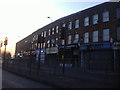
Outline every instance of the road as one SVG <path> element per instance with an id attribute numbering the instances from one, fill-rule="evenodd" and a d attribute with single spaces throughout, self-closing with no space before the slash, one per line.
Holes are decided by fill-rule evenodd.
<path id="1" fill-rule="evenodd" d="M 2 71 L 2 84 L 2 88 L 54 88 L 52 86 L 46 85 L 42 83 L 41 83 L 31 80 L 28 79 L 20 76 L 17 76 L 17 75 L 4 70 L 1 70 L 1 66 L 0 68 L 0 71 Z"/>

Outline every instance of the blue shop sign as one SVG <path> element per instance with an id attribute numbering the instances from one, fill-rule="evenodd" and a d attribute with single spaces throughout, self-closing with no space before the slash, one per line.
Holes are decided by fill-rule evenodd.
<path id="1" fill-rule="evenodd" d="M 102 44 L 104 45 L 99 45 L 94 48 L 96 49 L 110 49 L 111 47 L 111 45 L 109 44 Z"/>
<path id="2" fill-rule="evenodd" d="M 66 49 L 71 49 L 73 46 L 73 48 L 77 46 L 75 45 L 70 45 L 66 46 Z"/>
<path id="3" fill-rule="evenodd" d="M 86 46 L 88 45 L 82 45 L 80 46 L 80 50 L 87 50 L 87 48 L 91 48 L 95 50 L 100 49 L 111 49 L 112 48 L 110 43 L 97 43 L 99 44 L 90 45 Z"/>
<path id="4" fill-rule="evenodd" d="M 80 48 L 80 50 L 87 50 L 87 46 L 85 45 L 81 45 Z"/>
<path id="5" fill-rule="evenodd" d="M 65 47 L 64 46 L 60 46 L 57 48 L 61 49 Z"/>

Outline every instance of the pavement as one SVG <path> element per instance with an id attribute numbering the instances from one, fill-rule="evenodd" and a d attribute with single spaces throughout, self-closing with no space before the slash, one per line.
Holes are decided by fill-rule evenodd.
<path id="1" fill-rule="evenodd" d="M 27 68 L 21 67 L 23 68 L 16 67 L 18 66 L 14 67 L 6 66 L 8 67 L 4 67 L 4 69 L 14 73 L 18 75 L 20 75 L 33 80 L 47 84 L 52 85 L 58 88 L 119 88 L 119 80 L 120 74 L 111 72 L 101 72 L 85 71 L 77 70 L 75 71 L 74 69 L 70 71 L 68 70 L 70 69 L 65 69 L 65 73 L 64 74 L 59 72 L 60 71 L 56 69 L 55 73 L 54 70 L 52 71 L 51 72 L 49 68 L 45 68 L 41 67 L 41 70 L 40 68 L 39 72 L 33 69 L 31 69 L 31 71 Z"/>

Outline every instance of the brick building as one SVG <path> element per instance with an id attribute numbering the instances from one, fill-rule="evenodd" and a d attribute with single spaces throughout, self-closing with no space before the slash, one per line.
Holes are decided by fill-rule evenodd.
<path id="1" fill-rule="evenodd" d="M 33 54 L 38 54 L 40 51 L 41 59 L 42 61 L 43 59 L 43 64 L 50 60 L 48 59 L 57 60 L 61 60 L 59 63 L 60 64 L 64 63 L 63 62 L 62 60 L 63 56 L 65 61 L 64 64 L 69 65 L 73 67 L 77 67 L 86 70 L 93 70 L 106 71 L 104 70 L 111 71 L 118 71 L 120 64 L 120 60 L 119 62 L 120 56 L 120 2 L 108 2 L 101 4 L 84 10 L 70 15 L 59 19 L 39 29 L 16 44 L 16 56 L 20 54 L 21 53 L 25 54 L 25 52 L 30 52 L 31 50 Z M 39 38 L 44 36 L 44 40 L 41 42 L 39 42 Z M 65 40 L 60 37 L 62 36 L 65 35 Z M 63 32 L 61 32 L 63 28 L 61 27 L 65 27 Z"/>

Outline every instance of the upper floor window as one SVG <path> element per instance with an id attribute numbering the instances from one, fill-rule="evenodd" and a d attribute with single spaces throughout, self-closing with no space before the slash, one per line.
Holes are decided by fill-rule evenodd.
<path id="1" fill-rule="evenodd" d="M 66 25 L 65 22 L 62 26 L 63 27 L 67 26 Z"/>
<path id="2" fill-rule="evenodd" d="M 118 27 L 117 30 L 117 40 L 120 40 L 120 27 Z"/>
<path id="3" fill-rule="evenodd" d="M 93 31 L 93 42 L 98 42 L 98 31 Z"/>
<path id="4" fill-rule="evenodd" d="M 109 41 L 109 29 L 104 29 L 103 32 L 103 41 Z"/>
<path id="5" fill-rule="evenodd" d="M 44 33 L 42 32 L 41 36 L 43 37 Z"/>
<path id="6" fill-rule="evenodd" d="M 87 32 L 85 33 L 84 34 L 84 43 L 89 43 L 89 33 Z"/>
<path id="7" fill-rule="evenodd" d="M 75 23 L 75 28 L 79 28 L 79 20 L 76 20 Z"/>
<path id="8" fill-rule="evenodd" d="M 39 40 L 38 39 L 38 35 L 36 35 L 33 37 L 33 41 Z"/>
<path id="9" fill-rule="evenodd" d="M 94 14 L 96 15 L 93 15 L 93 24 L 98 24 L 98 14 Z"/>
<path id="10" fill-rule="evenodd" d="M 44 37 L 46 37 L 46 31 L 44 31 Z"/>
<path id="11" fill-rule="evenodd" d="M 117 19 L 120 19 L 120 8 L 117 8 L 116 11 Z"/>
<path id="12" fill-rule="evenodd" d="M 45 43 L 43 43 L 43 48 L 45 48 Z"/>
<path id="13" fill-rule="evenodd" d="M 65 40 L 62 40 L 62 45 L 66 44 L 65 43 Z"/>
<path id="14" fill-rule="evenodd" d="M 68 37 L 68 44 L 72 44 L 71 43 L 72 36 L 70 34 Z"/>
<path id="15" fill-rule="evenodd" d="M 78 43 L 79 39 L 79 34 L 76 33 L 74 39 L 73 43 Z"/>
<path id="16" fill-rule="evenodd" d="M 54 33 L 54 28 L 52 28 L 52 36 Z"/>
<path id="17" fill-rule="evenodd" d="M 57 25 L 56 27 L 56 33 L 58 33 L 58 31 L 59 27 Z"/>
<path id="18" fill-rule="evenodd" d="M 109 21 L 109 13 L 110 12 L 106 11 L 104 12 L 103 13 L 103 22 L 105 22 Z"/>
<path id="19" fill-rule="evenodd" d="M 56 43 L 58 43 L 58 38 L 54 39 L 56 40 Z"/>
<path id="20" fill-rule="evenodd" d="M 69 30 L 73 29 L 72 28 L 72 22 L 69 22 L 68 27 Z"/>
<path id="21" fill-rule="evenodd" d="M 47 41 L 48 47 L 50 47 L 50 40 Z"/>
<path id="22" fill-rule="evenodd" d="M 51 30 L 49 28 L 49 32 L 48 35 L 51 35 Z"/>
<path id="23" fill-rule="evenodd" d="M 84 22 L 84 26 L 89 26 L 89 17 L 85 17 Z"/>
<path id="24" fill-rule="evenodd" d="M 38 35 L 36 35 L 36 40 L 38 40 Z"/>
<path id="25" fill-rule="evenodd" d="M 51 44 L 55 44 L 56 42 L 55 38 L 54 40 L 53 38 L 51 41 Z"/>

